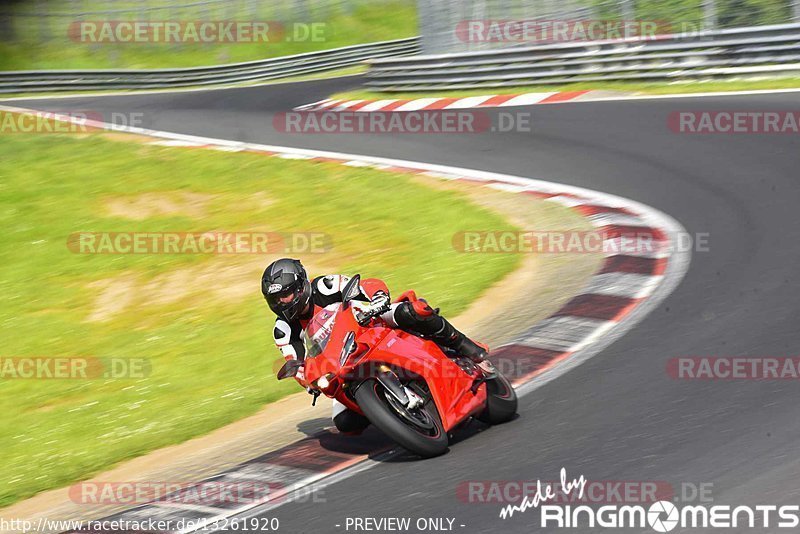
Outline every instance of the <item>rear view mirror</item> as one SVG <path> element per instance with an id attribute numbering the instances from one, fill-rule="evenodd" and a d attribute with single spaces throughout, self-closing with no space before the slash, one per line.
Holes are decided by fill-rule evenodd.
<path id="1" fill-rule="evenodd" d="M 304 365 L 300 360 L 287 360 L 278 372 L 277 375 L 277 379 L 281 380 L 295 376 L 300 368 Z"/>
<path id="2" fill-rule="evenodd" d="M 352 300 L 359 295 L 361 291 L 360 284 L 360 274 L 355 274 L 357 275 L 353 276 L 342 291 L 342 302 L 345 309 L 348 307 L 348 302 Z"/>

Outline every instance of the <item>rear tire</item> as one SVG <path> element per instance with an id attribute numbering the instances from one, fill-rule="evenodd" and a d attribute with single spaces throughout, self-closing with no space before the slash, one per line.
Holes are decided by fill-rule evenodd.
<path id="1" fill-rule="evenodd" d="M 440 455 L 447 451 L 449 440 L 434 403 L 430 400 L 418 412 L 424 412 L 424 416 L 432 426 L 431 430 L 427 433 L 405 421 L 401 417 L 389 403 L 386 396 L 390 395 L 377 379 L 371 378 L 364 381 L 358 388 L 355 394 L 356 402 L 372 424 L 397 443 L 410 451 L 423 457 L 428 458 Z"/>
<path id="2" fill-rule="evenodd" d="M 478 420 L 491 425 L 501 424 L 512 420 L 516 414 L 517 410 L 518 402 L 516 393 L 511 384 L 502 374 L 498 373 L 497 377 L 486 382 L 487 394 L 487 401 L 485 409 L 476 417 Z"/>

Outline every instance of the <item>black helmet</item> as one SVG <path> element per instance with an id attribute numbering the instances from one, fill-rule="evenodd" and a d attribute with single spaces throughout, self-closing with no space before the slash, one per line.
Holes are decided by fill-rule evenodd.
<path id="1" fill-rule="evenodd" d="M 305 270 L 299 260 L 284 258 L 271 263 L 262 274 L 262 292 L 271 310 L 277 315 L 289 321 L 308 316 L 313 309 L 310 305 L 311 295 L 311 285 Z"/>

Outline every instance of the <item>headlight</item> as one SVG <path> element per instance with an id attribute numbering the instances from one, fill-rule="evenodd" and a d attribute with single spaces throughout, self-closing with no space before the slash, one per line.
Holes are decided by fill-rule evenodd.
<path id="1" fill-rule="evenodd" d="M 316 382 L 317 387 L 322 390 L 327 389 L 330 384 L 330 381 L 336 376 L 332 373 L 323 376 L 319 378 Z"/>

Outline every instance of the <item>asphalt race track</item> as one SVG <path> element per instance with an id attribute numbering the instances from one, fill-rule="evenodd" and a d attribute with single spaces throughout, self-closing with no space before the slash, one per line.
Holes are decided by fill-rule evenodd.
<path id="1" fill-rule="evenodd" d="M 455 517 L 455 529 L 467 532 L 527 532 L 537 530 L 538 513 L 531 511 L 503 520 L 498 517 L 500 505 L 465 503 L 457 497 L 458 484 L 472 480 L 555 480 L 563 466 L 570 476 L 582 474 L 589 480 L 669 481 L 678 492 L 682 483 L 712 483 L 714 504 L 797 504 L 800 442 L 800 419 L 796 411 L 800 397 L 797 380 L 685 381 L 671 379 L 666 370 L 667 360 L 679 356 L 798 356 L 800 229 L 797 206 L 800 201 L 800 141 L 793 135 L 681 135 L 666 127 L 670 112 L 694 110 L 798 110 L 800 93 L 562 104 L 532 107 L 532 132 L 443 135 L 285 135 L 273 130 L 273 115 L 359 84 L 357 76 L 335 80 L 214 91 L 13 102 L 9 104 L 36 109 L 143 112 L 144 127 L 211 137 L 339 151 L 460 166 L 561 182 L 619 195 L 643 202 L 676 218 L 691 233 L 709 233 L 709 251 L 694 253 L 689 271 L 676 291 L 629 333 L 588 362 L 521 399 L 519 419 L 457 443 L 445 456 L 422 462 L 399 459 L 385 463 L 324 488 L 324 502 L 288 503 L 264 514 L 281 519 L 281 532 L 344 532 L 346 517 Z M 487 110 L 491 115 L 511 110 Z"/>

